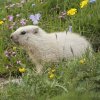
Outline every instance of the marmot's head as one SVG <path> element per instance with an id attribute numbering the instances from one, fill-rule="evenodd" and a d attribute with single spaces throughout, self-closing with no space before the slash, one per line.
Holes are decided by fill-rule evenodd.
<path id="1" fill-rule="evenodd" d="M 30 40 L 38 39 L 36 38 L 42 34 L 40 33 L 44 33 L 40 31 L 42 31 L 42 29 L 37 26 L 29 25 L 28 26 L 24 26 L 19 28 L 14 32 L 11 34 L 11 39 L 16 43 L 22 45 L 22 46 L 26 44 L 27 46 L 29 42 L 32 42 Z"/>

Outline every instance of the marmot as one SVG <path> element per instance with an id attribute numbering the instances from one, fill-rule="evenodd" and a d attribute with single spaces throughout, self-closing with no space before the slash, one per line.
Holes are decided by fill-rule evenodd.
<path id="1" fill-rule="evenodd" d="M 85 53 L 88 48 L 91 48 L 91 46 L 89 42 L 82 36 L 78 35 L 79 34 L 73 33 L 68 31 L 67 33 L 66 31 L 60 32 L 48 33 L 46 32 L 38 26 L 30 25 L 26 26 L 24 26 L 19 28 L 14 32 L 11 35 L 11 39 L 16 43 L 20 45 L 25 48 L 25 49 L 28 53 L 33 62 L 36 66 L 36 69 L 38 73 L 40 73 L 43 67 L 42 68 L 42 63 L 47 62 L 58 62 L 59 60 L 66 59 L 70 59 L 74 57 L 80 57 Z"/>

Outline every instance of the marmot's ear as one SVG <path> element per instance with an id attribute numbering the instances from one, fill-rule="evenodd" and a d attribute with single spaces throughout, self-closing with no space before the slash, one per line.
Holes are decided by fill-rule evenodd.
<path id="1" fill-rule="evenodd" d="M 36 28 L 34 30 L 34 34 L 37 34 L 39 30 L 40 29 Z"/>

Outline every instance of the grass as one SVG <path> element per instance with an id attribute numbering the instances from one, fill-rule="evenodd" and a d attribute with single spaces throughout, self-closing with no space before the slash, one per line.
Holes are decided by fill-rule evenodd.
<path id="1" fill-rule="evenodd" d="M 41 18 L 39 22 L 39 26 L 48 32 L 50 32 L 68 30 L 68 25 L 72 25 L 73 29 L 74 30 L 71 31 L 80 33 L 82 35 L 86 36 L 86 38 L 90 41 L 94 48 L 94 50 L 97 50 L 100 46 L 100 9 L 100 1 L 98 0 L 94 3 L 90 4 L 90 3 L 85 7 L 81 9 L 80 8 L 79 4 L 81 0 L 75 0 L 73 3 L 73 0 L 64 0 L 66 1 L 58 0 L 43 0 L 44 2 L 42 3 L 38 0 L 30 0 L 26 3 L 21 7 L 14 6 L 14 8 L 12 8 L 8 9 L 4 7 L 17 2 L 20 2 L 20 0 L 11 0 L 11 2 L 10 2 L 6 0 L 1 0 L 0 3 L 0 20 L 4 20 L 4 24 L 0 25 L 0 75 L 1 77 L 12 78 L 21 77 L 19 72 L 18 69 L 20 67 L 24 67 L 26 68 L 26 72 L 22 74 L 22 78 L 24 82 L 22 85 L 13 84 L 11 83 L 3 88 L 4 89 L 0 89 L 0 99 L 3 100 L 36 100 L 67 100 L 71 99 L 72 100 L 76 100 L 80 98 L 82 100 L 84 99 L 89 100 L 95 100 L 93 99 L 99 100 L 100 98 L 99 94 L 100 92 L 100 52 L 94 53 L 92 58 L 88 57 L 88 55 L 85 55 L 81 58 L 67 61 L 59 62 L 59 64 L 46 64 L 45 66 L 45 70 L 47 70 L 43 75 L 39 76 L 35 74 L 34 69 L 33 71 L 34 66 L 31 62 L 27 54 L 23 49 L 18 46 L 15 45 L 10 39 L 10 34 L 16 29 L 21 26 L 20 21 L 23 17 L 27 21 L 26 25 L 33 24 L 29 17 L 32 14 L 40 13 L 42 17 Z M 78 12 L 73 16 L 69 16 L 65 15 L 64 16 L 63 18 L 58 18 L 61 13 L 61 12 L 69 10 L 71 8 L 77 8 Z M 46 69 L 50 69 L 51 68 L 55 69 L 54 76 L 51 80 L 49 77 L 48 70 Z M 9 21 L 8 19 L 8 15 L 13 15 L 14 17 L 13 21 Z M 9 57 L 5 56 L 5 51 L 11 52 L 10 53 Z M 12 26 L 13 22 L 16 22 L 12 29 L 9 29 L 9 26 Z M 16 63 L 18 62 L 16 61 L 21 61 L 22 63 L 21 65 Z M 82 60 L 85 59 L 84 63 L 80 63 L 80 60 Z M 17 14 L 20 14 L 20 16 L 16 17 Z M 32 4 L 36 5 L 32 7 Z M 13 52 L 16 53 L 12 55 Z"/>

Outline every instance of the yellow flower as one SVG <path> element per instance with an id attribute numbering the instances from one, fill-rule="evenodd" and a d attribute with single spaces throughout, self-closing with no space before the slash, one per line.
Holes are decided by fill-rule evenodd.
<path id="1" fill-rule="evenodd" d="M 80 8 L 82 8 L 88 4 L 88 0 L 83 0 L 80 4 Z"/>
<path id="2" fill-rule="evenodd" d="M 55 74 L 51 73 L 49 76 L 50 79 L 53 79 L 55 76 Z"/>
<path id="3" fill-rule="evenodd" d="M 16 51 L 16 47 L 13 47 L 13 50 Z"/>
<path id="4" fill-rule="evenodd" d="M 19 68 L 19 72 L 23 73 L 27 70 L 25 68 Z"/>
<path id="5" fill-rule="evenodd" d="M 55 72 L 56 71 L 55 68 L 50 68 L 48 74 L 51 74 Z"/>
<path id="6" fill-rule="evenodd" d="M 75 15 L 77 13 L 77 9 L 75 8 L 71 8 L 71 9 L 67 11 L 67 15 Z"/>
<path id="7" fill-rule="evenodd" d="M 79 61 L 81 64 L 84 64 L 86 60 L 84 59 L 86 58 L 82 59 Z"/>
<path id="8" fill-rule="evenodd" d="M 48 73 L 48 77 L 51 79 L 53 79 L 55 77 L 55 73 L 56 69 L 53 67 L 49 69 Z"/>
<path id="9" fill-rule="evenodd" d="M 0 20 L 0 24 L 1 26 L 4 22 Z"/>
<path id="10" fill-rule="evenodd" d="M 53 73 L 57 70 L 54 69 L 52 69 L 51 72 Z"/>

